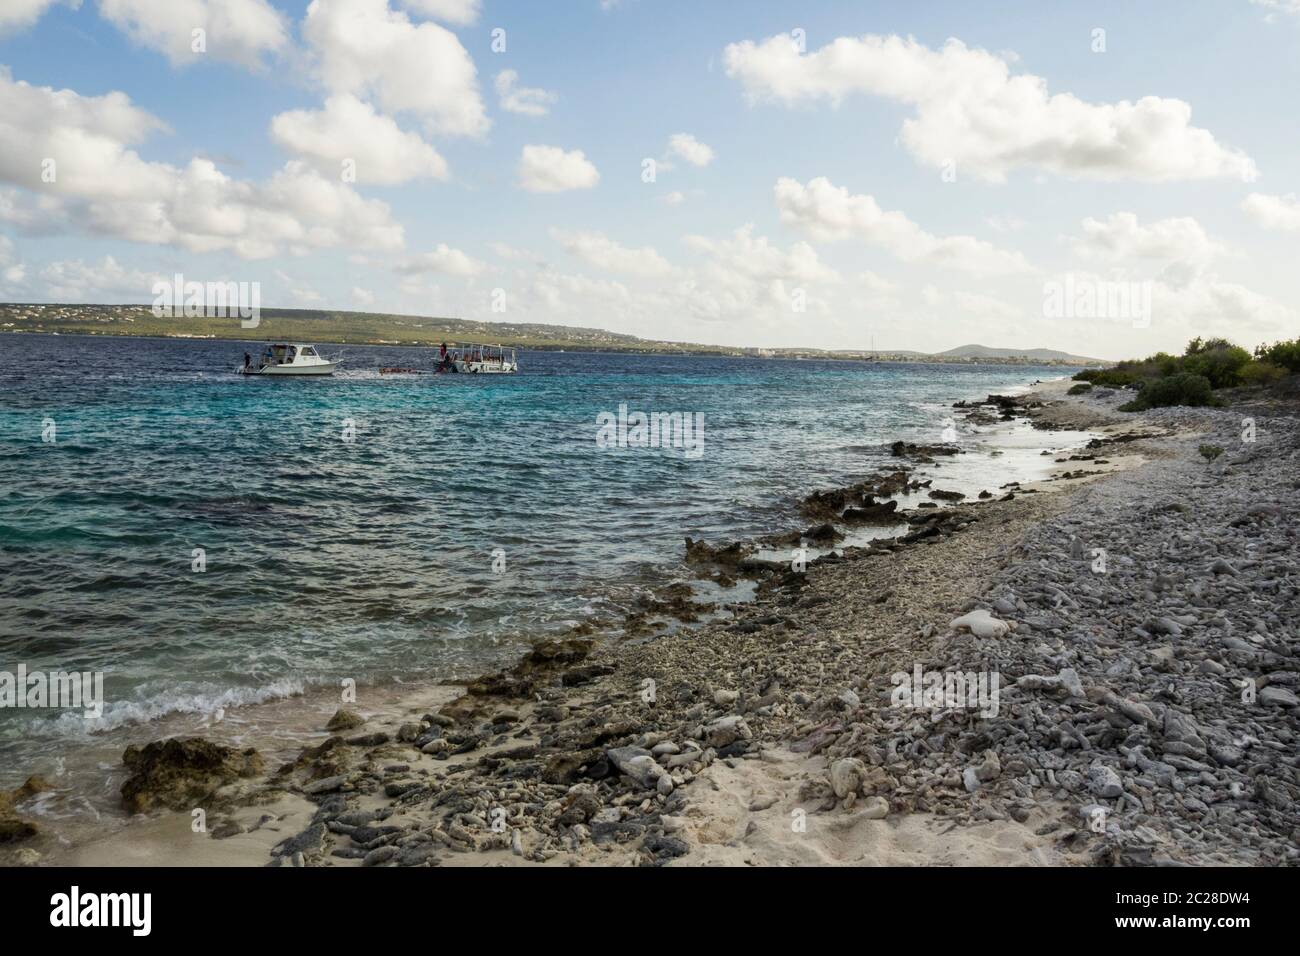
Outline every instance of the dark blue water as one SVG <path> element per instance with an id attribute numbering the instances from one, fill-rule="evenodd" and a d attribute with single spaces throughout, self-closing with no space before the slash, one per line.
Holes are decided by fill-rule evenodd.
<path id="1" fill-rule="evenodd" d="M 522 352 L 519 376 L 380 377 L 379 366 L 433 366 L 433 350 L 346 346 L 344 372 L 321 380 L 272 380 L 234 376 L 246 344 L 207 340 L 157 340 L 0 334 L 0 668 L 103 670 L 109 703 L 102 727 L 183 711 L 216 710 L 351 678 L 360 684 L 461 675 L 590 617 L 613 620 L 644 588 L 687 576 L 680 563 L 684 535 L 718 540 L 800 526 L 791 504 L 812 488 L 853 480 L 880 464 L 881 445 L 897 438 L 937 441 L 951 401 L 1059 375 L 1057 369 Z M 656 449 L 598 448 L 596 417 L 622 403 L 632 410 L 703 413 L 706 433 L 701 457 Z M 87 721 L 66 714 L 0 711 L 0 754 L 13 755 L 54 735 L 86 733 Z M 207 570 L 194 571 L 196 548 L 203 550 Z M 504 552 L 505 573 L 493 570 L 496 551 Z"/>

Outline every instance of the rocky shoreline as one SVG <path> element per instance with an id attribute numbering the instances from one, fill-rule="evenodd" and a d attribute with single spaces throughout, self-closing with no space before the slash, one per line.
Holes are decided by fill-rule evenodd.
<path id="1" fill-rule="evenodd" d="M 757 596 L 733 618 L 662 636 L 628 627 L 617 643 L 581 633 L 540 644 L 515 666 L 470 682 L 455 699 L 433 699 L 396 722 L 370 721 L 347 709 L 334 716 L 325 739 L 278 768 L 262 767 L 260 756 L 200 740 L 160 742 L 126 754 L 132 773 L 122 791 L 133 809 L 204 810 L 205 827 L 182 841 L 246 843 L 243 864 L 329 865 L 941 863 L 1157 864 L 1180 863 L 1288 864 L 1297 862 L 1297 665 L 1300 574 L 1294 547 L 1300 426 L 1285 414 L 1256 418 L 1255 442 L 1242 443 L 1242 415 L 1229 410 L 1169 409 L 1137 416 L 1117 413 L 1120 396 L 1067 397 L 1057 383 L 1032 396 L 958 404 L 954 411 L 978 423 L 1028 416 L 1039 428 L 1096 427 L 1093 446 L 1056 461 L 1058 474 L 1035 486 L 1001 488 L 969 501 L 932 485 L 914 466 L 953 453 L 951 446 L 893 446 L 899 464 L 848 488 L 814 492 L 803 503 L 808 529 L 724 546 L 686 540 L 687 558 L 709 580 L 755 579 Z M 979 678 L 996 699 L 898 698 L 899 678 L 917 674 Z M 827 547 L 861 524 L 900 528 L 898 534 L 810 559 L 803 568 L 754 556 L 762 547 Z M 697 617 L 687 594 L 666 593 L 648 604 L 645 614 Z M 1197 448 L 1209 440 L 1227 451 L 1208 465 Z"/>

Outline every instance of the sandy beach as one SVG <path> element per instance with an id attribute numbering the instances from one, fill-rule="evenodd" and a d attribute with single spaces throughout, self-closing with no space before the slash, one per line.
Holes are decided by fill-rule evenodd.
<path id="1" fill-rule="evenodd" d="M 1123 393 L 1067 396 L 1064 380 L 1020 396 L 957 405 L 953 413 L 978 422 L 1027 418 L 1051 447 L 1054 429 L 1084 430 L 1094 436 L 1084 447 L 1055 455 L 1050 479 L 965 496 L 943 490 L 943 446 L 896 448 L 898 466 L 847 489 L 809 489 L 807 531 L 776 529 L 766 541 L 689 543 L 687 553 L 703 581 L 755 580 L 756 598 L 723 620 L 609 642 L 584 631 L 539 645 L 517 665 L 458 688 L 424 688 L 377 707 L 342 707 L 312 743 L 286 762 L 202 740 L 148 745 L 130 756 L 127 803 L 141 813 L 108 835 L 68 842 L 45 830 L 0 848 L 5 863 L 119 865 L 1051 865 L 1272 864 L 1296 862 L 1297 588 L 1295 496 L 1300 439 L 1294 407 L 1166 409 L 1136 415 L 1117 412 Z M 826 552 L 852 525 L 907 524 L 902 534 Z M 669 592 L 646 613 L 690 622 L 701 611 L 688 596 Z M 10 824 L 27 819 L 44 786 L 39 780 L 0 806 Z M 756 556 L 802 543 L 815 555 L 801 568 Z M 1224 450 L 1210 463 L 1197 450 L 1208 442 Z M 1243 416 L 1254 419 L 1254 441 L 1243 442 Z"/>

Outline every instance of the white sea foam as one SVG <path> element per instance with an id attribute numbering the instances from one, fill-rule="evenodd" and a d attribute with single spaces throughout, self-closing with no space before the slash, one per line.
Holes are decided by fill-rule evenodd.
<path id="1" fill-rule="evenodd" d="M 282 678 L 258 687 L 236 687 L 198 690 L 178 689 L 151 696 L 141 700 L 111 701 L 105 704 L 103 716 L 97 719 L 85 719 L 78 713 L 62 713 L 55 717 L 31 719 L 21 723 L 19 727 L 27 736 L 59 738 L 77 738 L 158 720 L 174 715 L 197 715 L 214 717 L 232 707 L 246 706 L 299 696 L 306 692 L 309 683 L 299 678 Z"/>

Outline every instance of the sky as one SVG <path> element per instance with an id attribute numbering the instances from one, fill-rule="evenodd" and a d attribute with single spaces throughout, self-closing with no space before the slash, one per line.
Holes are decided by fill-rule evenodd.
<path id="1" fill-rule="evenodd" d="M 159 280 L 258 283 L 262 306 L 369 311 L 589 326 L 654 338 L 728 345 L 937 351 L 966 344 L 1055 348 L 1106 359 L 1180 350 L 1192 336 L 1225 336 L 1247 346 L 1300 335 L 1300 122 L 1300 0 L 1147 0 L 1141 3 L 956 2 L 597 0 L 0 0 L 0 301 L 151 303 Z"/>

